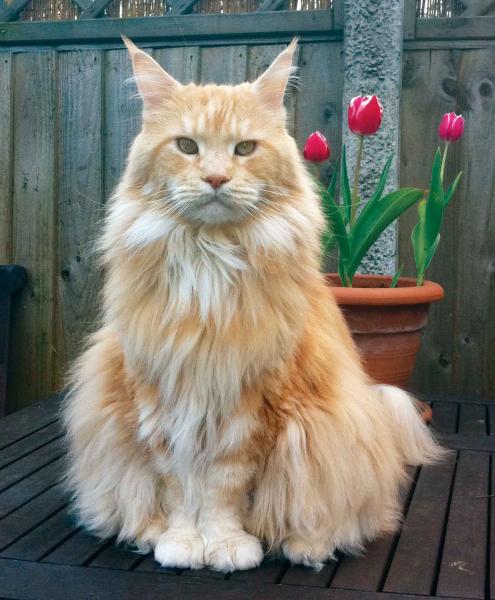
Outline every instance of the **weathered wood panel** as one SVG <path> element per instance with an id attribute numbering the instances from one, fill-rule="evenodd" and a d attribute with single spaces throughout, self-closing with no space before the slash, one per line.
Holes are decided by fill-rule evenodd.
<path id="1" fill-rule="evenodd" d="M 12 96 L 11 92 L 12 54 L 7 53 L 0 56 L 0 91 L 0 121 L 2 125 L 2 135 L 0 135 L 0 249 L 0 264 L 11 263 L 12 223 L 12 197 L 11 180 L 12 158 Z"/>
<path id="2" fill-rule="evenodd" d="M 98 308 L 98 292 L 101 286 L 94 248 L 94 244 L 99 222 L 102 216 L 103 188 L 101 131 L 102 127 L 102 65 L 103 59 L 101 51 L 78 51 L 59 53 L 59 116 L 60 120 L 59 159 L 58 229 L 59 249 L 58 270 L 57 274 L 59 302 L 56 343 L 57 353 L 57 382 L 63 381 L 68 363 L 80 353 L 82 339 L 88 331 L 94 329 Z"/>
<path id="3" fill-rule="evenodd" d="M 495 240 L 493 233 L 495 222 L 495 186 L 494 175 L 495 153 L 492 141 L 495 135 L 495 87 L 493 81 L 494 49 L 458 51 L 439 50 L 431 51 L 413 51 L 405 53 L 402 106 L 402 133 L 401 174 L 402 184 L 428 187 L 432 156 L 438 144 L 437 129 L 442 113 L 453 111 L 464 114 L 466 120 L 465 136 L 450 148 L 445 181 L 450 182 L 458 170 L 464 171 L 460 187 L 446 211 L 441 244 L 427 276 L 443 285 L 446 293 L 445 300 L 432 307 L 416 371 L 414 386 L 421 391 L 466 392 L 491 396 L 495 395 L 495 342 L 494 338 L 495 310 L 493 305 Z M 408 272 L 414 274 L 410 234 L 417 216 L 413 208 L 401 223 L 400 254 Z"/>
<path id="4" fill-rule="evenodd" d="M 50 50 L 41 52 L 16 54 L 14 64 L 13 114 L 15 138 L 14 142 L 12 179 L 13 183 L 13 261 L 27 267 L 29 279 L 27 287 L 13 309 L 13 331 L 9 363 L 8 404 L 9 409 L 22 407 L 51 392 L 54 388 L 54 366 L 56 361 L 54 320 L 56 295 L 54 286 L 55 276 L 57 233 L 56 224 L 56 199 L 57 185 L 55 171 L 57 158 L 55 147 L 57 143 L 56 120 L 57 103 L 56 90 L 56 54 Z"/>

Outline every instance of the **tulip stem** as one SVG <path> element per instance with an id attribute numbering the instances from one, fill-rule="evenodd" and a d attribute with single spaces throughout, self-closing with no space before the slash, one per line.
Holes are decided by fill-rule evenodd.
<path id="1" fill-rule="evenodd" d="M 445 166 L 446 162 L 446 159 L 449 146 L 449 142 L 447 141 L 445 145 L 445 146 L 442 159 L 441 168 L 441 172 L 440 174 L 442 183 L 443 183 Z"/>
<path id="2" fill-rule="evenodd" d="M 358 144 L 356 162 L 354 176 L 353 187 L 351 201 L 351 215 L 350 222 L 351 228 L 354 223 L 356 216 L 356 212 L 358 201 L 358 192 L 359 178 L 361 166 L 363 151 L 364 136 L 359 134 L 358 140 Z"/>

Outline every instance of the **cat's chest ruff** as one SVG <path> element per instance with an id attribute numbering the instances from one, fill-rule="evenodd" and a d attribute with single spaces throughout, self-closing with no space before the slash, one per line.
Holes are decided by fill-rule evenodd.
<path id="1" fill-rule="evenodd" d="M 195 237 L 182 237 L 172 236 L 167 245 L 164 269 L 171 306 L 179 306 L 183 310 L 197 306 L 201 320 L 206 321 L 211 316 L 218 322 L 226 319 L 232 316 L 240 287 L 242 274 L 249 269 L 241 248 L 225 240 L 218 240 L 199 235 Z"/>

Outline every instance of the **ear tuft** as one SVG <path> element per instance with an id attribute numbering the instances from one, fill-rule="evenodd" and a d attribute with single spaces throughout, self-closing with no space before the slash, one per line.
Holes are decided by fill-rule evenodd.
<path id="1" fill-rule="evenodd" d="M 134 76 L 138 89 L 143 101 L 143 112 L 145 117 L 151 114 L 162 106 L 165 100 L 176 91 L 180 89 L 181 85 L 170 75 L 149 55 L 139 48 L 129 39 L 122 34 L 122 39 L 129 53 L 132 63 Z"/>
<path id="2" fill-rule="evenodd" d="M 278 109 L 282 106 L 284 97 L 288 82 L 297 69 L 292 63 L 297 45 L 298 39 L 294 38 L 286 49 L 279 54 L 269 67 L 253 84 L 255 90 L 261 97 L 264 102 L 272 109 Z"/>

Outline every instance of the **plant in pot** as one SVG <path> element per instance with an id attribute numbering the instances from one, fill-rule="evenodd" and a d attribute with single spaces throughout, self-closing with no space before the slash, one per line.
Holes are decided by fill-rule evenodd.
<path id="1" fill-rule="evenodd" d="M 427 322 L 429 305 L 441 299 L 444 294 L 442 286 L 425 279 L 425 274 L 438 246 L 444 211 L 453 196 L 461 176 L 460 172 L 446 190 L 444 184 L 444 172 L 449 144 L 460 138 L 464 127 L 463 118 L 452 113 L 444 114 L 439 127 L 439 136 L 446 143 L 442 152 L 439 147 L 434 155 L 429 190 L 424 190 L 411 187 L 397 189 L 389 193 L 384 193 L 393 156 L 387 160 L 373 194 L 361 202 L 359 194 L 359 177 L 366 137 L 375 134 L 381 125 L 383 109 L 377 96 L 353 98 L 348 108 L 348 124 L 351 131 L 358 136 L 357 156 L 351 188 L 346 161 L 345 146 L 342 150 L 340 166 L 335 169 L 328 188 L 317 179 L 327 226 L 323 236 L 323 249 L 325 255 L 338 250 L 338 273 L 326 274 L 331 290 L 343 312 L 369 375 L 376 381 L 406 387 L 410 378 L 420 344 L 421 334 Z M 394 276 L 357 274 L 363 257 L 385 229 L 416 203 L 418 212 L 418 220 L 411 234 L 417 277 L 401 277 L 401 267 Z M 320 163 L 330 158 L 330 149 L 323 135 L 316 131 L 307 140 L 303 155 L 309 161 Z M 340 188 L 341 202 L 337 197 L 337 187 Z"/>

